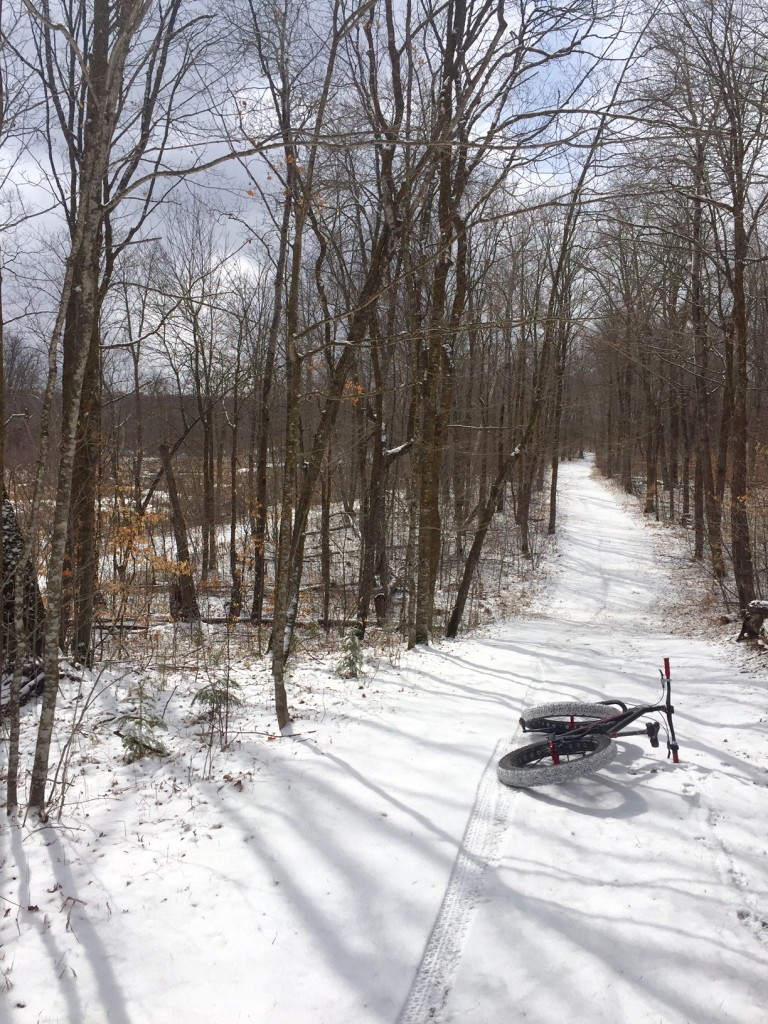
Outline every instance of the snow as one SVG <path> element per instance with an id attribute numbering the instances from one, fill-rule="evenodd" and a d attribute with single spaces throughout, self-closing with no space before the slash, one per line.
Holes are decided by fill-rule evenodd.
<path id="1" fill-rule="evenodd" d="M 409 449 L 413 443 L 414 440 L 410 439 L 402 444 L 391 449 L 384 449 L 383 454 L 385 459 L 394 459 L 401 454 Z"/>
<path id="2" fill-rule="evenodd" d="M 759 658 L 702 617 L 700 637 L 669 631 L 683 592 L 689 612 L 696 599 L 685 550 L 671 532 L 643 519 L 635 505 L 592 476 L 589 461 L 561 466 L 561 529 L 548 558 L 548 578 L 526 615 L 451 643 L 407 654 L 383 653 L 361 680 L 339 680 L 331 663 L 303 662 L 292 673 L 293 736 L 278 737 L 266 706 L 270 686 L 260 662 L 231 669 L 247 704 L 234 715 L 229 749 L 207 748 L 185 714 L 171 713 L 195 679 L 167 678 L 170 759 L 121 764 L 106 695 L 76 744 L 63 818 L 49 825 L 0 826 L 0 987 L 0 1020 L 20 1024 L 274 1021 L 278 1024 L 483 1024 L 500 1018 L 544 1024 L 555 1019 L 626 1024 L 757 1024 L 768 1019 L 768 909 L 765 866 L 768 812 L 765 670 Z M 619 759 L 591 777 L 533 790 L 508 790 L 494 776 L 497 758 L 521 742 L 516 719 L 525 705 L 562 700 L 655 700 L 663 657 L 670 657 L 681 764 L 675 765 L 641 736 L 618 741 Z M 31 743 L 34 707 L 24 737 Z"/>

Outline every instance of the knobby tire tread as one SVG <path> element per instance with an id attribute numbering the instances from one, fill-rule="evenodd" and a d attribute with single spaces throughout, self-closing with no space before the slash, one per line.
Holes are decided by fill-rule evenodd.
<path id="1" fill-rule="evenodd" d="M 555 716 L 562 717 L 573 716 L 577 718 L 581 718 L 602 720 L 610 718 L 617 714 L 617 708 L 601 704 L 573 702 L 563 702 L 535 706 L 524 710 L 521 717 L 527 731 L 535 731 L 545 732 L 550 731 L 549 720 Z"/>
<path id="2" fill-rule="evenodd" d="M 617 753 L 617 746 L 610 737 L 598 734 L 594 734 L 576 738 L 562 738 L 557 745 L 563 760 L 557 765 L 552 763 L 550 756 L 550 746 L 548 741 L 542 741 L 522 747 L 505 755 L 500 760 L 497 767 L 497 774 L 500 781 L 507 786 L 525 788 L 558 783 L 578 778 L 603 768 L 613 760 Z M 572 761 L 565 760 L 569 753 L 578 753 L 583 755 Z"/>

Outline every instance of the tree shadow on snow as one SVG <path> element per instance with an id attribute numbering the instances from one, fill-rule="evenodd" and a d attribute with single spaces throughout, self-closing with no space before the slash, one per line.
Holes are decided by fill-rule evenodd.
<path id="1" fill-rule="evenodd" d="M 627 819 L 640 816 L 648 811 L 648 804 L 637 787 L 632 782 L 619 780 L 603 772 L 551 786 L 524 790 L 525 794 L 535 801 L 575 813 L 597 818 L 612 819 Z"/>

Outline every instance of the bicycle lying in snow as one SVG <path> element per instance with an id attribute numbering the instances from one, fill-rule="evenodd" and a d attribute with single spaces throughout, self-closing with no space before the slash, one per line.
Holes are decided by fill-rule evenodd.
<path id="1" fill-rule="evenodd" d="M 619 700 L 608 700 L 595 703 L 557 703 L 535 706 L 524 711 L 520 723 L 524 732 L 545 733 L 547 738 L 508 753 L 498 762 L 497 773 L 501 783 L 515 787 L 532 787 L 570 780 L 600 769 L 610 763 L 618 753 L 614 736 L 647 735 L 652 747 L 659 747 L 660 720 L 648 721 L 642 729 L 630 730 L 631 726 L 645 715 L 659 715 L 666 719 L 668 756 L 677 764 L 679 759 L 672 718 L 674 711 L 671 701 L 671 680 L 669 659 L 665 658 L 661 675 L 662 700 L 654 704 L 630 706 Z"/>

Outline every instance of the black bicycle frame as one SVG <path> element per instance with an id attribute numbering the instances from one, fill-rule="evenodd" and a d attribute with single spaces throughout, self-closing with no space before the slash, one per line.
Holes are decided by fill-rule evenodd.
<path id="1" fill-rule="evenodd" d="M 669 658 L 664 658 L 664 671 L 660 673 L 665 694 L 665 700 L 663 704 L 646 705 L 630 707 L 611 717 L 582 723 L 563 723 L 557 733 L 550 740 L 553 756 L 556 756 L 557 738 L 572 739 L 591 734 L 603 734 L 613 737 L 620 735 L 648 735 L 652 746 L 658 746 L 659 723 L 648 723 L 644 729 L 628 731 L 628 727 L 645 715 L 654 712 L 663 712 L 666 718 L 668 727 L 668 757 L 671 753 L 673 763 L 679 763 L 679 747 L 676 740 L 672 718 L 674 710 L 671 700 L 671 678 Z"/>

